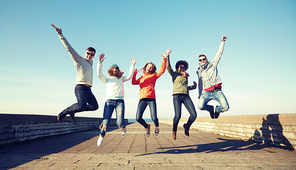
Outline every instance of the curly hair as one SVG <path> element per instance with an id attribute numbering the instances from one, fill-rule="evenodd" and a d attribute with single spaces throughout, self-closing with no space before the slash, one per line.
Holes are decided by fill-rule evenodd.
<path id="1" fill-rule="evenodd" d="M 175 67 L 177 71 L 180 65 L 184 65 L 185 69 L 185 72 L 188 68 L 188 63 L 184 60 L 180 60 L 176 63 Z"/>
<path id="2" fill-rule="evenodd" d="M 153 66 L 153 70 L 149 73 L 155 73 L 156 72 L 156 68 L 155 64 L 154 64 L 151 62 L 147 62 L 143 68 L 142 69 L 145 74 L 146 70 L 146 67 L 150 64 L 154 65 Z"/>
<path id="3" fill-rule="evenodd" d="M 122 77 L 121 76 L 125 73 L 123 71 L 122 73 L 117 65 L 115 65 L 111 67 L 108 69 L 108 72 L 110 76 L 114 76 L 118 78 L 118 79 Z M 117 75 L 113 75 L 113 73 L 114 67 L 118 67 L 118 74 Z"/>

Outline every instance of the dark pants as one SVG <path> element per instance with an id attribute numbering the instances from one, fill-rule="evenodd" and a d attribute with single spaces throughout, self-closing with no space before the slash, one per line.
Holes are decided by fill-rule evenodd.
<path id="1" fill-rule="evenodd" d="M 151 118 L 157 128 L 159 126 L 158 117 L 157 119 L 157 115 L 156 100 L 154 99 L 148 98 L 144 98 L 139 101 L 137 110 L 136 115 L 136 119 L 144 128 L 148 128 L 148 125 L 142 117 L 143 117 L 143 114 L 147 106 L 148 104 L 150 108 L 150 110 Z"/>
<path id="2" fill-rule="evenodd" d="M 71 114 L 71 113 L 75 113 L 85 111 L 93 111 L 98 109 L 99 107 L 97 101 L 95 97 L 91 91 L 91 88 L 83 85 L 76 85 L 75 88 L 75 94 L 77 99 L 77 103 L 76 103 L 72 105 L 66 109 L 66 113 Z"/>
<path id="3" fill-rule="evenodd" d="M 181 117 L 181 113 L 182 103 L 184 104 L 190 115 L 189 119 L 188 119 L 187 123 L 188 129 L 195 120 L 197 116 L 197 112 L 196 111 L 193 103 L 189 95 L 185 94 L 174 94 L 173 97 L 174 108 L 175 112 L 175 116 L 173 120 L 173 131 L 177 131 L 177 127 L 180 119 Z"/>

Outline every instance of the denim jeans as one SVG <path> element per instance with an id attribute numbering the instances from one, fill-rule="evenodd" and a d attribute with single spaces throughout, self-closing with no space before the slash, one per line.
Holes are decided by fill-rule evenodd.
<path id="1" fill-rule="evenodd" d="M 220 113 L 220 112 L 224 112 L 228 110 L 229 109 L 229 105 L 225 96 L 221 90 L 222 89 L 216 89 L 210 92 L 204 91 L 203 91 L 199 100 L 199 103 L 198 108 L 201 110 L 205 110 L 209 111 L 214 107 L 210 105 L 207 105 L 208 102 L 212 100 L 216 100 L 220 105 L 221 106 L 216 106 L 216 111 Z"/>
<path id="2" fill-rule="evenodd" d="M 177 127 L 180 119 L 181 118 L 181 114 L 182 102 L 188 111 L 190 115 L 189 119 L 188 119 L 187 123 L 188 129 L 195 120 L 197 116 L 197 113 L 193 103 L 189 95 L 185 94 L 174 94 L 173 97 L 174 108 L 175 114 L 173 121 L 173 131 L 177 131 Z"/>
<path id="3" fill-rule="evenodd" d="M 116 100 L 108 99 L 105 103 L 103 117 L 103 121 L 101 125 L 102 127 L 103 123 L 107 128 L 110 124 L 111 118 L 114 110 L 115 108 L 116 114 L 116 119 L 117 119 L 116 123 L 118 127 L 125 127 L 126 125 L 124 118 L 125 108 L 124 100 Z M 104 130 L 100 129 L 100 132 L 103 138 L 105 136 L 106 130 L 102 131 Z"/>
<path id="4" fill-rule="evenodd" d="M 157 115 L 156 100 L 154 99 L 148 98 L 144 98 L 139 101 L 137 110 L 136 115 L 136 119 L 140 124 L 146 128 L 148 128 L 148 125 L 142 117 L 143 117 L 143 114 L 147 106 L 148 104 L 150 108 L 150 110 L 151 118 L 157 128 L 159 126 L 158 117 L 157 119 Z"/>
<path id="5" fill-rule="evenodd" d="M 97 101 L 91 90 L 91 88 L 83 85 L 79 85 L 79 84 L 75 86 L 75 94 L 77 99 L 77 103 L 76 103 L 72 105 L 66 109 L 66 113 L 71 114 L 69 113 L 73 113 L 85 111 L 92 111 L 97 110 L 99 106 L 98 105 Z"/>

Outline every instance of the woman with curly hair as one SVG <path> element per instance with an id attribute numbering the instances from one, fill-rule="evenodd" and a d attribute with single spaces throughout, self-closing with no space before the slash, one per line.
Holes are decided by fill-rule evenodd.
<path id="1" fill-rule="evenodd" d="M 143 70 L 143 75 L 136 79 L 136 76 L 139 70 L 135 69 L 132 79 L 132 84 L 135 85 L 139 85 L 140 87 L 140 101 L 139 101 L 136 113 L 136 119 L 146 130 L 146 134 L 148 138 L 150 135 L 150 125 L 146 123 L 144 119 L 142 117 L 147 105 L 149 105 L 150 109 L 151 118 L 155 125 L 155 135 L 157 136 L 159 133 L 159 124 L 157 116 L 155 89 L 154 89 L 156 81 L 165 71 L 166 65 L 166 57 L 162 56 L 163 58 L 160 70 L 156 73 L 156 67 L 153 63 L 149 62 L 145 64 L 145 66 L 140 70 Z"/>
<path id="2" fill-rule="evenodd" d="M 189 136 L 189 129 L 191 125 L 195 120 L 197 116 L 197 113 L 193 103 L 189 95 L 189 90 L 197 89 L 196 88 L 197 84 L 194 80 L 192 86 L 188 86 L 188 78 L 189 74 L 185 72 L 188 68 L 188 63 L 184 60 L 180 60 L 176 63 L 175 67 L 176 71 L 173 71 L 170 64 L 169 55 L 167 57 L 167 62 L 166 66 L 168 71 L 172 78 L 173 84 L 173 100 L 175 115 L 173 121 L 173 127 L 172 136 L 173 140 L 176 140 L 176 136 L 177 128 L 179 121 L 181 117 L 181 112 L 182 102 L 190 114 L 190 116 L 187 122 L 183 125 L 184 129 L 185 136 Z M 168 53 L 167 51 L 168 55 L 171 51 Z"/>
<path id="3" fill-rule="evenodd" d="M 98 76 L 106 85 L 106 95 L 107 99 L 105 103 L 103 117 L 103 121 L 100 127 L 100 135 L 96 145 L 100 146 L 102 143 L 102 141 L 106 133 L 106 130 L 110 123 L 113 111 L 115 110 L 116 112 L 117 124 L 121 129 L 121 134 L 124 135 L 126 134 L 126 124 L 124 118 L 125 109 L 124 98 L 124 88 L 123 83 L 131 79 L 135 66 L 135 64 L 137 60 L 134 56 L 132 60 L 131 59 L 131 64 L 128 75 L 127 76 L 123 76 L 124 72 L 122 72 L 117 64 L 113 64 L 108 70 L 109 76 L 111 77 L 105 77 L 102 72 L 102 63 L 105 59 L 104 55 L 99 57 L 99 62 L 97 68 L 97 72 Z"/>

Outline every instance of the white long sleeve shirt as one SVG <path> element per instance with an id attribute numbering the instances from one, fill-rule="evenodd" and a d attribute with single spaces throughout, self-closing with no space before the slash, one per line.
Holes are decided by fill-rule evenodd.
<path id="1" fill-rule="evenodd" d="M 85 84 L 91 86 L 92 86 L 93 80 L 93 69 L 92 67 L 93 63 L 92 61 L 90 62 L 83 57 L 79 55 L 69 43 L 63 35 L 64 34 L 58 34 L 62 43 L 63 44 L 70 55 L 74 62 L 74 66 L 75 66 L 77 71 L 76 78 L 76 84 Z"/>
<path id="2" fill-rule="evenodd" d="M 107 99 L 123 99 L 124 97 L 124 87 L 123 83 L 131 79 L 135 68 L 134 64 L 130 66 L 129 72 L 127 76 L 121 76 L 120 78 L 114 77 L 116 76 L 105 77 L 102 72 L 102 63 L 98 62 L 97 69 L 97 74 L 100 79 L 106 84 L 106 95 Z"/>

